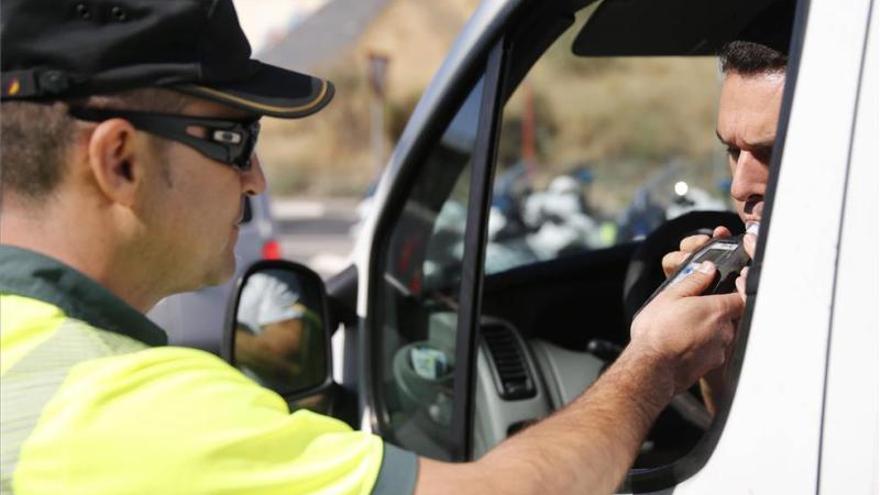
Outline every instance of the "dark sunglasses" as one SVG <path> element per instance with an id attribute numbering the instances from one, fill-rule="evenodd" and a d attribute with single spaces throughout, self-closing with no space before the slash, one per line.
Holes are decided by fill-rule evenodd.
<path id="1" fill-rule="evenodd" d="M 121 118 L 127 120 L 137 129 L 190 146 L 208 158 L 227 164 L 240 171 L 248 171 L 252 166 L 251 160 L 258 137 L 260 126 L 258 120 L 231 120 L 109 109 L 99 109 L 87 107 L 71 107 L 67 113 L 76 119 L 93 122 L 99 122 L 113 118 Z M 198 127 L 205 131 L 204 137 L 195 136 L 186 131 L 190 127 Z"/>

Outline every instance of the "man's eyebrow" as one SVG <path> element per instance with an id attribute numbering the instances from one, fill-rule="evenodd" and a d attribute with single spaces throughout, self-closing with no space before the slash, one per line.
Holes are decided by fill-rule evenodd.
<path id="1" fill-rule="evenodd" d="M 750 149 L 772 149 L 775 143 L 775 139 L 765 139 L 754 142 L 745 142 L 745 148 Z M 717 138 L 723 145 L 730 146 L 736 146 L 726 141 L 721 135 L 717 128 L 715 133 Z"/>
<path id="2" fill-rule="evenodd" d="M 747 142 L 746 144 L 748 148 L 753 149 L 768 149 L 773 148 L 775 143 L 775 139 L 763 139 L 765 140 L 760 140 L 756 142 Z"/>

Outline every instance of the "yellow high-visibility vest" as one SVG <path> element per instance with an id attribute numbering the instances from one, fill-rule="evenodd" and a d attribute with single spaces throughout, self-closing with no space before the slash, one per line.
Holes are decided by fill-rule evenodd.
<path id="1" fill-rule="evenodd" d="M 303 410 L 291 414 L 281 396 L 259 386 L 214 355 L 194 349 L 166 346 L 164 332 L 142 315 L 95 282 L 55 260 L 21 249 L 0 245 L 0 427 L 0 492 L 6 494 L 245 493 L 249 494 L 344 493 L 411 493 L 415 482 L 417 460 L 413 454 L 383 443 L 378 436 L 352 430 L 341 421 Z"/>

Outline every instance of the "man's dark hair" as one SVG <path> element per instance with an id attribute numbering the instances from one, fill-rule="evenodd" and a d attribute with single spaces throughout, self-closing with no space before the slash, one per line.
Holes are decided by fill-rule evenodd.
<path id="1" fill-rule="evenodd" d="M 3 102 L 0 120 L 0 156 L 3 165 L 0 174 L 0 190 L 5 194 L 11 192 L 24 199 L 35 200 L 43 199 L 53 191 L 61 181 L 65 172 L 64 163 L 75 133 L 75 120 L 67 115 L 68 102 L 38 103 L 18 101 Z M 134 90 L 109 95 L 93 96 L 71 103 L 101 108 L 112 108 L 169 113 L 179 112 L 192 98 L 169 90 L 151 88 Z"/>
<path id="2" fill-rule="evenodd" d="M 793 22 L 797 0 L 774 0 L 771 5 L 755 16 L 743 30 L 731 41 L 722 46 L 719 52 L 722 71 L 726 74 L 734 73 L 742 75 L 753 75 L 769 73 L 785 73 L 788 61 L 788 54 L 792 36 Z"/>
<path id="3" fill-rule="evenodd" d="M 724 45 L 719 53 L 722 71 L 726 74 L 733 73 L 744 75 L 751 75 L 767 73 L 782 73 L 786 70 L 788 59 L 786 54 L 766 45 L 750 41 L 733 41 Z"/>

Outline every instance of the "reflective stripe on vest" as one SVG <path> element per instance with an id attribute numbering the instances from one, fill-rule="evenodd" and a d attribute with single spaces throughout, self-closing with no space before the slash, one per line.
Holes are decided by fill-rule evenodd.
<path id="1" fill-rule="evenodd" d="M 49 400 L 56 394 L 73 366 L 79 363 L 120 352 L 130 352 L 146 348 L 144 344 L 127 337 L 94 328 L 78 320 L 67 318 L 60 309 L 48 303 L 15 295 L 0 295 L 0 359 L 2 363 L 0 395 L 0 435 L 2 439 L 0 446 L 0 494 L 12 493 L 12 477 L 18 462 L 22 445 L 32 432 Z"/>

